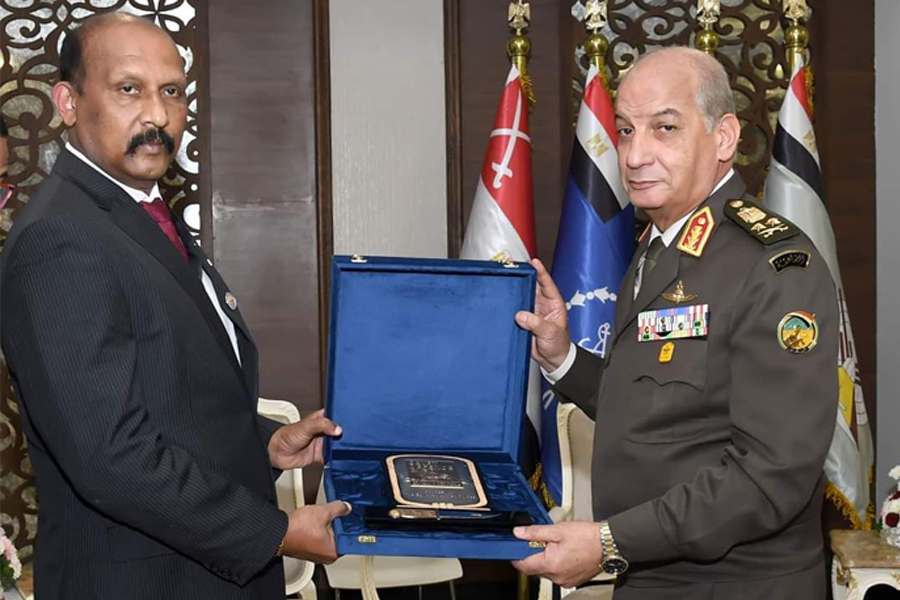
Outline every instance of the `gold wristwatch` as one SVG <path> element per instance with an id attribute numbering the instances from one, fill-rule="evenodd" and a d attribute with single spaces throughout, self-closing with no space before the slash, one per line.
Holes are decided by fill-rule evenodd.
<path id="1" fill-rule="evenodd" d="M 615 576 L 621 575 L 627 571 L 629 564 L 625 558 L 621 556 L 614 540 L 608 521 L 603 521 L 599 522 L 601 543 L 603 555 L 600 567 L 603 572 L 610 575 Z"/>

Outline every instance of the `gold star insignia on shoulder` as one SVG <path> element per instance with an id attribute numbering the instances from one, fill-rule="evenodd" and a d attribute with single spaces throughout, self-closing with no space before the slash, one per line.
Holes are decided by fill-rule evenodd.
<path id="1" fill-rule="evenodd" d="M 663 293 L 662 297 L 667 300 L 676 304 L 679 304 L 689 302 L 697 298 L 697 294 L 685 294 L 683 281 L 679 280 L 676 285 L 674 292 L 667 293 Z"/>
<path id="2" fill-rule="evenodd" d="M 769 245 L 796 236 L 800 231 L 796 226 L 783 217 L 748 199 L 736 199 L 725 203 L 724 214 L 759 242 L 765 245 Z"/>

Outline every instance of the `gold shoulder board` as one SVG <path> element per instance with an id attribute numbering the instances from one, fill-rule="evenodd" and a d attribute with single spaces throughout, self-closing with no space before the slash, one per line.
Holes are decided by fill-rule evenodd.
<path id="1" fill-rule="evenodd" d="M 734 199 L 728 201 L 725 206 L 724 212 L 727 217 L 733 221 L 759 242 L 765 245 L 770 245 L 795 236 L 801 231 L 795 225 L 783 217 L 767 209 L 756 202 L 746 199 Z"/>
<path id="2" fill-rule="evenodd" d="M 715 227 L 715 220 L 712 214 L 711 209 L 707 206 L 697 212 L 692 216 L 684 227 L 683 232 L 677 245 L 678 250 L 695 257 L 701 257 L 708 241 Z"/>

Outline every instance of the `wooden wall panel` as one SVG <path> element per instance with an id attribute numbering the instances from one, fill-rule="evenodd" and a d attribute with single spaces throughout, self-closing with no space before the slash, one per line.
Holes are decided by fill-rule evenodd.
<path id="1" fill-rule="evenodd" d="M 817 0 L 814 4 L 815 13 L 809 24 L 811 43 L 815 53 L 815 127 L 823 175 L 825 198 L 834 228 L 840 266 L 858 353 L 858 361 L 867 410 L 874 434 L 878 435 L 876 408 L 876 245 L 875 140 L 874 0 L 860 0 L 851 4 L 837 0 Z M 876 470 L 886 471 L 876 457 Z"/>
<path id="2" fill-rule="evenodd" d="M 316 43 L 313 0 L 268 0 L 263 11 L 258 4 L 236 0 L 223 0 L 209 5 L 209 32 L 211 125 L 209 167 L 212 199 L 213 259 L 236 295 L 260 350 L 260 395 L 292 401 L 304 415 L 321 406 L 320 306 L 316 126 Z M 307 472 L 308 489 L 314 489 L 317 473 Z"/>

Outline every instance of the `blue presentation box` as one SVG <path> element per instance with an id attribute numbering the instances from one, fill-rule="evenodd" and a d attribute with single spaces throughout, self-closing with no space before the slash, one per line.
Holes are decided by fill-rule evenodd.
<path id="1" fill-rule="evenodd" d="M 527 511 L 535 525 L 552 522 L 522 473 L 518 461 L 524 423 L 531 336 L 513 322 L 518 310 L 533 310 L 536 274 L 529 264 L 480 261 L 335 256 L 332 271 L 326 414 L 343 428 L 343 436 L 326 442 L 324 480 L 326 498 L 350 501 L 354 513 L 335 520 L 334 529 L 339 554 L 447 557 L 478 559 L 521 559 L 542 550 L 538 545 L 516 539 L 510 531 L 451 531 L 411 528 L 405 524 L 369 527 L 362 517 L 368 507 L 393 505 L 395 501 L 384 460 L 398 454 L 424 454 L 460 457 L 474 462 L 492 511 Z"/>

